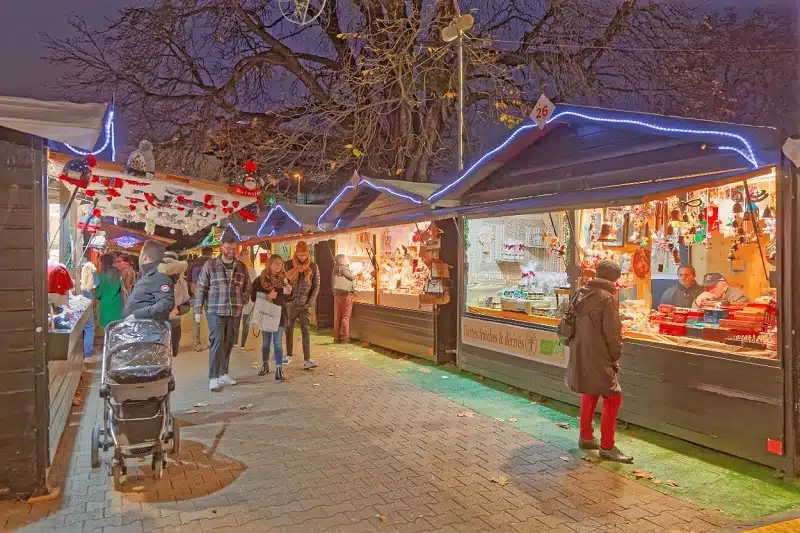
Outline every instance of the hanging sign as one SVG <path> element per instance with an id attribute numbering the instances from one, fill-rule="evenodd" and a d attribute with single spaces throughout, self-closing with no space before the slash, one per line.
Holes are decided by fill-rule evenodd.
<path id="1" fill-rule="evenodd" d="M 566 368 L 568 357 L 569 348 L 561 345 L 555 331 L 547 331 L 464 317 L 461 322 L 462 326 L 461 339 L 463 343 L 490 350 L 531 359 Z"/>
<path id="2" fill-rule="evenodd" d="M 555 105 L 543 93 L 538 100 L 531 114 L 531 118 L 535 121 L 539 128 L 542 130 L 553 113 Z"/>

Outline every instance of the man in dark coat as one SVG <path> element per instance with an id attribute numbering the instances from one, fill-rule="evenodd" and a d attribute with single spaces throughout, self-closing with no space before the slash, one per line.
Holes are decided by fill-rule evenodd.
<path id="1" fill-rule="evenodd" d="M 155 241 L 147 241 L 143 246 L 139 259 L 141 275 L 127 299 L 123 313 L 123 317 L 132 317 L 138 319 L 151 319 L 163 322 L 168 321 L 170 313 L 174 307 L 174 296 L 172 279 L 164 273 L 160 272 L 158 267 L 164 261 L 165 249 L 161 244 Z"/>
<path id="2" fill-rule="evenodd" d="M 602 261 L 597 265 L 595 278 L 579 289 L 574 301 L 575 333 L 569 344 L 569 360 L 567 370 L 567 385 L 573 392 L 581 394 L 579 448 L 586 450 L 598 450 L 602 459 L 624 463 L 632 463 L 634 458 L 624 455 L 615 445 L 615 432 L 617 415 L 620 409 L 622 396 L 618 376 L 622 344 L 622 327 L 619 314 L 615 283 L 621 276 L 620 265 L 610 261 Z M 594 439 L 593 426 L 594 413 L 600 397 L 604 398 L 601 422 L 601 440 Z"/>

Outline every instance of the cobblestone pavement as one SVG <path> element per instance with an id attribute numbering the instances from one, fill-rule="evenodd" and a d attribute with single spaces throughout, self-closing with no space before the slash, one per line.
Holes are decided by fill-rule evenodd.
<path id="1" fill-rule="evenodd" d="M 175 360 L 177 390 L 173 395 L 173 412 L 182 423 L 182 450 L 159 482 L 151 481 L 149 463 L 132 463 L 124 492 L 113 491 L 107 453 L 102 468 L 90 469 L 89 444 L 92 426 L 100 417 L 96 369 L 85 372 L 79 394 L 83 400 L 75 409 L 50 477 L 61 489 L 51 500 L 32 503 L 0 503 L 0 523 L 6 530 L 76 532 L 304 532 L 515 532 L 586 533 L 708 532 L 726 524 L 728 520 L 571 456 L 510 426 L 478 414 L 380 370 L 363 365 L 340 350 L 334 355 L 328 346 L 314 346 L 319 369 L 304 372 L 297 360 L 289 367 L 287 383 L 256 376 L 256 352 L 234 352 L 231 369 L 240 383 L 217 394 L 207 391 L 207 354 L 186 352 Z"/>

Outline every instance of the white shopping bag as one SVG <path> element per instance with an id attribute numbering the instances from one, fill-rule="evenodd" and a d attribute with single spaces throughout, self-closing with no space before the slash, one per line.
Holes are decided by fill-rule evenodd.
<path id="1" fill-rule="evenodd" d="M 258 294 L 254 307 L 250 315 L 250 325 L 262 331 L 269 332 L 277 332 L 280 326 L 281 311 L 281 307 L 274 304 L 265 298 L 262 294 Z"/>

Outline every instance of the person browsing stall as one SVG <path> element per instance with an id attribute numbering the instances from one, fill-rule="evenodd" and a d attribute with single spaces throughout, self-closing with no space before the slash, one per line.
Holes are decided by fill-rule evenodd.
<path id="1" fill-rule="evenodd" d="M 168 321 L 170 314 L 174 307 L 174 296 L 172 279 L 167 275 L 159 271 L 159 265 L 164 262 L 165 249 L 161 244 L 155 241 L 149 240 L 143 246 L 139 258 L 141 276 L 134 286 L 127 300 L 123 314 L 126 318 L 151 319 L 163 322 Z"/>
<path id="2" fill-rule="evenodd" d="M 745 295 L 742 290 L 735 287 L 731 287 L 724 276 L 720 273 L 709 273 L 704 276 L 703 283 L 705 290 L 696 299 L 694 303 L 695 309 L 717 304 L 738 303 L 747 303 L 749 300 Z"/>
<path id="3" fill-rule="evenodd" d="M 691 308 L 696 299 L 704 290 L 702 286 L 697 283 L 697 277 L 695 268 L 691 265 L 683 264 L 678 269 L 678 284 L 666 290 L 663 294 L 660 301 L 660 305 L 670 305 L 681 308 Z"/>

